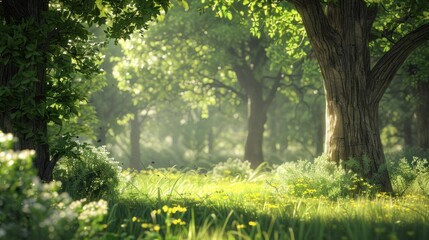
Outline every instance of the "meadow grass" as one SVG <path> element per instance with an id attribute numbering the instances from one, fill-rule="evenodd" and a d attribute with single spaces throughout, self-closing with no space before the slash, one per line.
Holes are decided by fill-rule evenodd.
<path id="1" fill-rule="evenodd" d="M 133 239 L 289 239 L 293 240 L 304 239 L 429 239 L 429 198 L 419 195 L 406 195 L 399 197 L 392 197 L 382 193 L 372 197 L 364 196 L 341 198 L 333 200 L 322 196 L 298 197 L 279 190 L 273 182 L 270 173 L 262 173 L 251 180 L 242 180 L 230 178 L 216 178 L 209 174 L 201 174 L 196 171 L 183 172 L 173 169 L 136 172 L 123 171 L 122 176 L 122 191 L 118 198 L 110 201 L 110 211 L 106 220 L 107 229 L 112 238 Z"/>

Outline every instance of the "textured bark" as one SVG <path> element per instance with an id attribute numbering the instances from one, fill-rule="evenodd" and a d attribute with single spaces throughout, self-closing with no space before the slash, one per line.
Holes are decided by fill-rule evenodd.
<path id="1" fill-rule="evenodd" d="M 325 15 L 319 0 L 313 0 L 299 1 L 290 1 L 294 3 L 301 16 L 316 57 L 319 63 L 324 80 L 326 99 L 326 152 L 330 160 L 337 162 L 341 160 L 347 161 L 352 158 L 358 161 L 362 167 L 361 174 L 370 180 L 374 178 L 383 191 L 391 192 L 392 189 L 388 172 L 384 166 L 385 160 L 381 142 L 378 121 L 378 106 L 381 98 L 396 72 L 411 52 L 418 46 L 425 42 L 429 36 L 429 24 L 423 25 L 399 41 L 370 69 L 369 38 L 370 30 L 376 15 L 376 9 L 369 7 L 363 0 L 343 0 L 333 1 L 329 4 Z"/>
<path id="2" fill-rule="evenodd" d="M 418 102 L 416 110 L 416 121 L 417 139 L 417 143 L 419 147 L 425 149 L 429 149 L 429 82 L 420 82 L 416 90 L 417 100 Z"/>

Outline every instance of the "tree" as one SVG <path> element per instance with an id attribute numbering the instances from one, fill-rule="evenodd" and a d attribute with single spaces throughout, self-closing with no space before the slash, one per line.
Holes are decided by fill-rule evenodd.
<path id="1" fill-rule="evenodd" d="M 372 179 L 380 186 L 382 191 L 392 192 L 389 175 L 385 166 L 385 159 L 380 137 L 378 110 L 379 103 L 383 95 L 397 71 L 414 49 L 428 40 L 429 36 L 429 26 L 427 14 L 428 5 L 420 1 L 373 1 L 353 0 L 324 1 L 314 0 L 285 0 L 277 3 L 268 1 L 243 1 L 263 14 L 277 14 L 277 18 L 285 11 L 290 11 L 290 2 L 299 14 L 315 56 L 318 61 L 324 80 L 326 103 L 326 117 L 327 125 L 325 151 L 329 159 L 338 163 L 342 160 L 347 164 L 352 159 L 358 163 L 358 172 L 368 179 Z M 384 53 L 372 64 L 371 48 L 372 40 L 384 41 Z M 277 26 L 273 31 L 283 32 L 288 29 Z M 290 30 L 295 28 L 288 26 Z"/>
<path id="2" fill-rule="evenodd" d="M 186 12 L 178 8 L 171 9 L 164 20 L 149 30 L 157 32 L 151 43 L 156 41 L 162 44 L 156 51 L 162 51 L 167 58 L 178 66 L 174 76 L 181 77 L 192 91 L 203 94 L 209 105 L 221 98 L 228 98 L 234 94 L 232 101 L 239 99 L 248 104 L 247 133 L 244 150 L 244 159 L 251 161 L 252 167 L 256 167 L 264 161 L 263 150 L 263 135 L 267 118 L 267 112 L 282 83 L 295 68 L 304 56 L 295 57 L 282 55 L 279 59 L 274 59 L 274 42 L 265 34 L 258 38 L 252 35 L 250 30 L 241 27 L 239 19 L 230 21 L 217 18 L 208 9 L 204 14 L 200 14 L 201 5 L 193 1 Z M 168 47 L 174 45 L 174 55 Z M 206 97 L 215 95 L 215 101 Z M 240 22 L 246 22 L 250 24 L 250 19 L 246 19 Z M 279 64 L 281 60 L 285 65 Z"/>
<path id="3" fill-rule="evenodd" d="M 20 139 L 17 148 L 22 149 L 31 148 L 36 150 L 36 156 L 34 164 L 38 171 L 38 176 L 43 180 L 48 181 L 52 180 L 52 171 L 55 165 L 65 150 L 58 150 L 49 149 L 48 140 L 48 123 L 53 122 L 60 125 L 68 118 L 76 113 L 76 102 L 85 100 L 68 87 L 70 83 L 76 76 L 76 72 L 87 78 L 99 71 L 96 61 L 98 56 L 97 51 L 97 42 L 87 30 L 87 26 L 96 25 L 107 25 L 106 33 L 108 38 L 124 38 L 136 30 L 147 27 L 147 22 L 160 13 L 161 9 L 168 10 L 168 1 L 164 0 L 90 1 L 81 2 L 66 0 L 19 0 L 15 1 L 3 0 L 0 6 L 0 30 L 2 34 L 0 38 L 0 130 L 12 133 Z M 71 143 L 69 138 L 65 144 Z"/>
<path id="4" fill-rule="evenodd" d="M 377 181 L 383 191 L 391 192 L 392 189 L 389 176 L 386 168 L 383 150 L 380 138 L 378 119 L 378 106 L 383 95 L 396 72 L 412 51 L 429 39 L 429 23 L 424 24 L 407 34 L 397 42 L 371 67 L 371 61 L 369 44 L 371 40 L 371 29 L 376 18 L 378 7 L 374 4 L 367 4 L 362 0 L 350 1 L 339 1 L 328 3 L 326 15 L 319 1 L 313 0 L 311 1 L 291 1 L 299 12 L 322 72 L 324 79 L 327 108 L 327 119 L 328 125 L 326 141 L 328 159 L 335 161 L 345 160 L 355 158 L 360 164 L 360 169 L 367 169 L 363 173 L 366 178 L 370 179 L 379 174 Z M 365 158 L 370 166 L 365 167 Z"/>
<path id="5" fill-rule="evenodd" d="M 145 37 L 135 35 L 128 41 L 120 41 L 122 49 L 123 56 L 116 59 L 116 64 L 113 70 L 113 76 L 118 82 L 118 88 L 122 91 L 128 93 L 131 97 L 131 105 L 129 109 L 130 139 L 131 150 L 130 161 L 130 166 L 136 169 L 143 169 L 141 153 L 141 138 L 143 123 L 152 115 L 164 107 L 169 108 L 168 103 L 179 97 L 180 88 L 179 83 L 172 75 L 175 71 L 171 62 L 166 55 L 156 50 L 153 46 L 155 44 Z M 170 47 L 164 45 L 164 49 L 171 51 Z M 148 35 L 154 34 L 147 31 Z"/>

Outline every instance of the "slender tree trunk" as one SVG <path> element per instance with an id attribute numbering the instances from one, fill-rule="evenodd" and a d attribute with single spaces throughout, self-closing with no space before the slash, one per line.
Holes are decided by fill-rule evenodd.
<path id="1" fill-rule="evenodd" d="M 417 139 L 417 143 L 420 148 L 427 149 L 429 148 L 429 82 L 419 82 L 418 86 L 416 90 L 417 100 L 418 101 L 416 111 L 416 123 Z"/>
<path id="2" fill-rule="evenodd" d="M 270 113 L 268 125 L 270 133 L 269 144 L 269 148 L 272 154 L 278 154 L 279 148 L 278 150 L 277 144 L 278 146 L 278 131 L 277 120 L 272 113 L 271 115 Z"/>
<path id="3" fill-rule="evenodd" d="M 248 118 L 247 127 L 248 131 L 245 146 L 244 159 L 249 161 L 254 169 L 255 168 L 264 162 L 263 151 L 263 140 L 264 126 L 267 120 L 267 111 L 275 96 L 280 85 L 282 78 L 280 73 L 276 76 L 272 77 L 273 83 L 269 89 L 269 93 L 265 97 L 263 92 L 264 86 L 258 77 L 264 72 L 260 70 L 265 67 L 267 59 L 265 48 L 262 44 L 260 39 L 256 38 L 252 38 L 247 42 L 242 44 L 240 53 L 234 49 L 228 49 L 234 56 L 240 60 L 239 62 L 233 65 L 233 69 L 237 77 L 238 82 L 246 93 L 248 102 Z"/>
<path id="4" fill-rule="evenodd" d="M 262 88 L 255 88 L 253 92 L 249 93 L 248 103 L 249 107 L 248 114 L 248 131 L 246 140 L 245 147 L 244 159 L 249 161 L 252 167 L 256 167 L 264 162 L 263 149 L 263 140 L 264 126 L 266 122 L 267 118 L 267 110 L 262 95 Z"/>
<path id="5" fill-rule="evenodd" d="M 140 143 L 141 135 L 141 118 L 138 113 L 137 111 L 135 114 L 134 112 L 134 118 L 131 120 L 130 125 L 130 138 L 131 152 L 130 167 L 136 169 L 136 170 L 140 170 L 144 167 L 141 161 L 141 147 Z"/>

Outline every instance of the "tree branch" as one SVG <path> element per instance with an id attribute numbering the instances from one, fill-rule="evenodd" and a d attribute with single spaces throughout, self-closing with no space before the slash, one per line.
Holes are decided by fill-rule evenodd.
<path id="1" fill-rule="evenodd" d="M 294 4 L 301 17 L 308 36 L 315 50 L 320 49 L 324 49 L 324 46 L 316 46 L 319 45 L 328 44 L 334 47 L 337 44 L 341 43 L 338 33 L 330 24 L 328 18 L 324 12 L 323 8 L 319 0 L 305 0 L 301 1 L 297 0 L 287 0 Z"/>
<path id="2" fill-rule="evenodd" d="M 368 90 L 373 93 L 371 96 L 371 100 L 378 103 L 381 99 L 384 93 L 398 70 L 402 65 L 410 54 L 418 47 L 424 43 L 429 40 L 429 23 L 426 23 L 413 31 L 409 33 L 401 39 L 387 52 L 381 57 L 372 69 L 370 75 L 368 86 Z"/>
<path id="3" fill-rule="evenodd" d="M 278 91 L 278 88 L 281 86 L 282 74 L 280 70 L 275 79 L 275 80 L 274 84 L 273 84 L 267 97 L 264 101 L 265 108 L 269 108 L 267 107 L 271 105 L 271 104 L 274 99 L 275 96 Z"/>
<path id="4" fill-rule="evenodd" d="M 243 100 L 243 98 L 245 103 L 247 98 L 247 97 L 238 90 L 231 86 L 225 84 L 219 80 L 215 78 L 208 76 L 200 72 L 196 74 L 200 75 L 202 77 L 207 78 L 213 81 L 212 83 L 211 83 L 204 84 L 214 88 L 222 88 L 227 90 L 233 93 Z"/>

